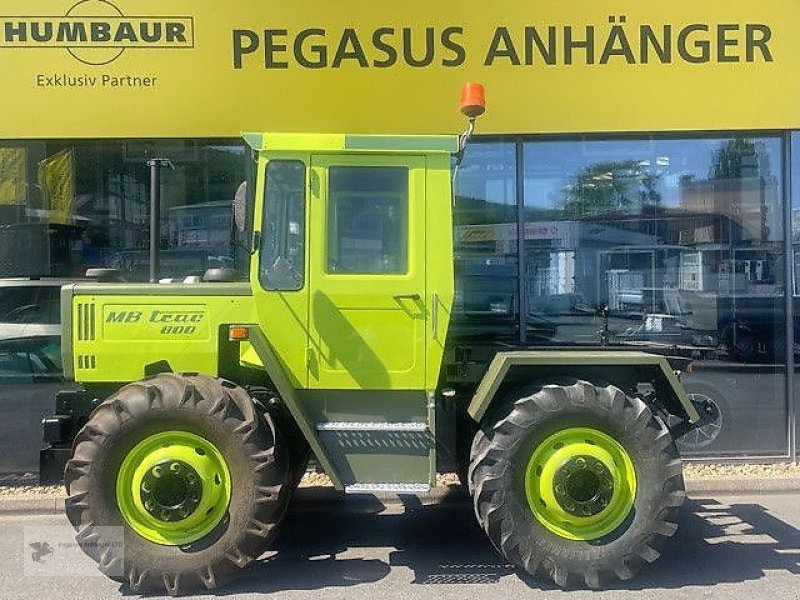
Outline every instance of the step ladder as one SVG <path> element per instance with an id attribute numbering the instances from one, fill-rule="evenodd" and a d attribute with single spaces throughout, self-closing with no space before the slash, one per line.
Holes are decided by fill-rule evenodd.
<path id="1" fill-rule="evenodd" d="M 386 493 L 419 495 L 429 492 L 435 475 L 435 438 L 426 422 L 398 422 L 360 421 L 356 422 L 326 421 L 315 425 L 320 440 L 341 476 L 345 491 L 349 494 L 379 494 Z"/>

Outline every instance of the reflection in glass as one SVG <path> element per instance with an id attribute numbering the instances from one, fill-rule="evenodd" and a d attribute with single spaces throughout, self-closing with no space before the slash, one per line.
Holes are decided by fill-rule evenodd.
<path id="1" fill-rule="evenodd" d="M 457 337 L 485 336 L 518 337 L 518 287 L 516 179 L 515 144 L 510 142 L 474 143 L 468 146 L 455 180 L 454 240 L 456 281 L 451 334 Z"/>
<path id="2" fill-rule="evenodd" d="M 163 277 L 181 277 L 213 267 L 232 266 L 231 229 L 231 203 L 238 186 L 244 179 L 244 150 L 241 142 L 180 140 L 168 141 L 80 141 L 4 143 L 0 151 L 0 277 L 82 276 L 88 267 L 117 267 L 129 281 L 147 281 L 149 268 L 149 173 L 146 160 L 153 157 L 169 158 L 176 168 L 162 172 L 161 273 Z"/>
<path id="3" fill-rule="evenodd" d="M 684 378 L 693 400 L 713 406 L 713 419 L 696 437 L 680 440 L 684 453 L 785 452 L 785 395 L 783 391 L 785 348 L 783 301 L 784 293 L 780 138 L 686 138 L 554 141 L 524 143 L 526 293 L 529 310 L 557 325 L 549 344 L 605 344 L 637 347 L 645 351 L 693 358 L 693 372 Z"/>

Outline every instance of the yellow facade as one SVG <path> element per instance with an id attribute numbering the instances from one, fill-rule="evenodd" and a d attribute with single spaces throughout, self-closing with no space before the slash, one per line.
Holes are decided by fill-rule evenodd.
<path id="1" fill-rule="evenodd" d="M 233 137 L 244 131 L 329 131 L 397 133 L 439 133 L 456 131 L 463 125 L 455 107 L 459 86 L 467 80 L 483 81 L 487 87 L 489 110 L 479 127 L 482 133 L 535 133 L 800 128 L 800 79 L 795 75 L 800 58 L 800 3 L 795 0 L 676 0 L 658 3 L 629 0 L 575 0 L 434 2 L 411 0 L 389 4 L 352 0 L 301 3 L 231 0 L 224 2 L 129 0 L 40 1 L 4 0 L 0 12 L 0 87 L 3 91 L 0 139 L 130 137 Z"/>

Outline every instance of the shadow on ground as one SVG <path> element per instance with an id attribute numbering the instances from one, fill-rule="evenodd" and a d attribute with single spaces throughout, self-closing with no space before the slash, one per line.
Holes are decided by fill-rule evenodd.
<path id="1" fill-rule="evenodd" d="M 460 490 L 453 488 L 452 493 L 437 505 L 423 505 L 416 498 L 407 500 L 404 507 L 382 513 L 384 506 L 377 500 L 357 499 L 359 510 L 342 510 L 344 500 L 330 493 L 323 500 L 300 497 L 283 524 L 273 553 L 256 563 L 243 578 L 216 592 L 220 595 L 291 590 L 313 590 L 380 581 L 396 567 L 407 567 L 413 575 L 413 585 L 456 584 L 491 585 L 515 571 L 500 558 L 476 523 L 470 502 Z M 616 589 L 667 589 L 749 581 L 763 578 L 766 570 L 781 570 L 800 575 L 800 531 L 772 515 L 759 504 L 725 504 L 715 499 L 695 499 L 687 501 L 679 532 L 657 564 L 647 567 L 633 582 L 617 582 Z M 359 557 L 359 549 L 388 548 L 388 560 Z M 526 579 L 528 585 L 538 590 L 554 589 L 552 585 Z"/>

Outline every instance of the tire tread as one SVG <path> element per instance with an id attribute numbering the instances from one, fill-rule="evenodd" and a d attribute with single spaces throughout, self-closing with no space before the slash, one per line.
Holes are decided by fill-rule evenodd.
<path id="1" fill-rule="evenodd" d="M 643 564 L 657 560 L 664 545 L 676 532 L 679 510 L 685 498 L 681 460 L 667 427 L 640 398 L 628 396 L 614 385 L 598 386 L 586 381 L 575 381 L 565 385 L 547 385 L 531 388 L 491 413 L 473 439 L 471 458 L 468 470 L 468 484 L 478 522 L 500 553 L 513 564 L 534 576 L 544 577 L 562 587 L 567 587 L 574 582 L 596 590 L 610 577 L 625 580 L 632 578 Z M 557 561 L 546 544 L 559 542 L 526 539 L 514 519 L 514 511 L 509 509 L 508 489 L 503 484 L 514 452 L 530 430 L 545 422 L 557 412 L 566 408 L 577 411 L 587 407 L 599 408 L 622 425 L 625 431 L 651 441 L 653 450 L 663 466 L 664 479 L 656 518 L 649 525 L 649 534 L 633 541 L 624 553 L 602 563 L 587 563 L 579 569 Z"/>

